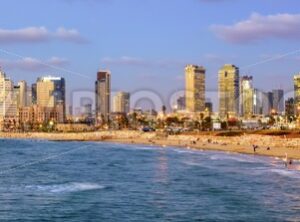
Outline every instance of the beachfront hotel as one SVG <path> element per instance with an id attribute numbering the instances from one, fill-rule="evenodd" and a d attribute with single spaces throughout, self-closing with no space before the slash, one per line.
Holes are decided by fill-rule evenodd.
<path id="1" fill-rule="evenodd" d="M 130 94 L 127 92 L 119 92 L 114 96 L 113 105 L 113 111 L 116 112 L 121 113 L 125 113 L 125 114 L 129 113 L 130 109 Z"/>
<path id="2" fill-rule="evenodd" d="M 295 101 L 294 102 L 295 108 L 295 112 L 298 116 L 300 112 L 300 73 L 293 76 L 295 77 L 293 78 L 294 82 L 294 97 Z"/>
<path id="3" fill-rule="evenodd" d="M 226 64 L 219 70 L 218 77 L 218 81 L 219 103 L 219 114 L 221 118 L 226 118 L 232 116 L 238 116 L 239 112 L 239 69 L 237 66 L 230 64 Z"/>
<path id="4" fill-rule="evenodd" d="M 2 70 L 0 70 L 0 131 L 3 130 L 4 125 L 8 122 L 17 122 L 18 115 L 16 114 L 18 113 L 17 102 L 14 98 L 14 86 L 13 81 L 10 80 Z"/>
<path id="5" fill-rule="evenodd" d="M 29 102 L 28 99 L 29 99 L 28 96 L 28 91 L 27 82 L 23 80 L 18 83 L 17 87 L 19 90 L 19 100 L 18 107 L 23 107 L 27 106 Z"/>
<path id="6" fill-rule="evenodd" d="M 251 76 L 244 76 L 241 78 L 240 89 L 241 97 L 240 95 L 241 109 L 241 115 L 246 118 L 251 118 L 252 114 L 253 116 L 254 106 L 254 96 L 253 81 L 253 77 Z"/>
<path id="7" fill-rule="evenodd" d="M 37 89 L 36 87 L 37 93 L 37 105 L 41 107 L 51 108 L 55 108 L 58 106 L 62 106 L 63 108 L 63 115 L 65 118 L 65 107 L 66 103 L 65 96 L 65 79 L 61 77 L 57 77 L 47 76 L 45 77 L 41 77 L 37 79 Z"/>
<path id="8" fill-rule="evenodd" d="M 186 89 L 185 96 L 186 100 L 185 104 L 187 112 L 200 112 L 205 110 L 205 75 L 206 69 L 202 66 L 190 65 L 185 66 L 185 76 L 186 86 L 185 91 Z"/>
<path id="9" fill-rule="evenodd" d="M 37 79 L 37 105 L 41 106 L 42 107 L 47 107 L 52 108 L 59 104 L 65 104 L 65 82 L 64 78 L 60 77 L 56 77 L 49 76 L 45 77 L 41 77 Z"/>
<path id="10" fill-rule="evenodd" d="M 96 99 L 95 97 L 96 103 L 96 118 L 97 122 L 105 120 L 106 121 L 108 120 L 110 112 L 110 108 L 111 88 L 111 75 L 110 71 L 99 71 L 97 74 L 97 79 L 95 83 L 95 91 Z"/>

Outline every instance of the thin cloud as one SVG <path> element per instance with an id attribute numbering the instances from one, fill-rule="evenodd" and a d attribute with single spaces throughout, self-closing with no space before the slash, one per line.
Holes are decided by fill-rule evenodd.
<path id="1" fill-rule="evenodd" d="M 30 27 L 26 28 L 13 30 L 4 29 L 0 29 L 0 42 L 3 43 L 25 42 L 38 42 L 47 41 L 49 38 L 50 34 L 46 28 L 44 27 Z"/>
<path id="2" fill-rule="evenodd" d="M 264 16 L 257 13 L 253 13 L 249 19 L 245 20 L 229 26 L 223 25 L 215 25 L 211 26 L 211 30 L 216 34 L 216 36 L 228 42 L 235 43 L 246 43 L 258 41 L 264 39 L 274 38 L 281 39 L 288 39 L 299 40 L 300 36 L 300 14 L 280 14 Z"/>
<path id="3" fill-rule="evenodd" d="M 13 29 L 0 29 L 0 43 L 10 44 L 17 43 L 35 43 L 46 42 L 54 40 L 58 40 L 63 41 L 77 43 L 84 43 L 88 41 L 83 37 L 81 35 L 76 29 L 67 29 L 63 27 L 58 28 L 55 32 L 50 32 L 47 28 L 43 27 L 26 27 L 28 28 L 17 29 L 11 30 Z"/>
<path id="4" fill-rule="evenodd" d="M 56 56 L 52 57 L 45 62 L 49 64 L 51 64 L 49 65 L 64 67 L 70 64 L 70 61 L 67 59 L 65 58 L 55 57 Z"/>
<path id="5" fill-rule="evenodd" d="M 0 59 L 0 66 L 5 69 L 14 70 L 16 69 L 24 71 L 45 71 L 50 69 L 48 68 L 52 66 L 59 67 L 65 67 L 69 65 L 69 61 L 65 58 L 53 57 L 49 59 L 45 60 L 45 61 L 30 57 L 26 57 L 21 59 L 16 60 Z"/>
<path id="6" fill-rule="evenodd" d="M 61 27 L 57 29 L 56 33 L 54 33 L 54 38 L 55 36 L 58 40 L 59 39 L 70 42 L 79 43 L 86 43 L 87 41 L 88 40 L 84 39 L 76 29 L 70 29 L 68 30 L 62 27 Z"/>

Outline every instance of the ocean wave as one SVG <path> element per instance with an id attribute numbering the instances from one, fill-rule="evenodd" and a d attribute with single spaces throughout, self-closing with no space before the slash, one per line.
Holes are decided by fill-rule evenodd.
<path id="1" fill-rule="evenodd" d="M 26 186 L 27 189 L 36 191 L 40 192 L 59 193 L 68 193 L 84 191 L 95 190 L 104 189 L 105 187 L 99 184 L 95 183 L 80 183 L 75 182 L 73 183 L 58 184 L 50 185 L 34 185 Z"/>
<path id="2" fill-rule="evenodd" d="M 285 169 L 273 169 L 269 170 L 273 173 L 274 173 L 278 174 L 282 176 L 296 178 L 300 179 L 300 173 L 298 171 Z"/>
<path id="3" fill-rule="evenodd" d="M 181 162 L 189 166 L 202 166 L 205 164 L 202 162 L 198 162 L 186 161 Z"/>
<path id="4" fill-rule="evenodd" d="M 256 156 L 257 157 L 247 156 L 249 155 L 235 154 L 225 154 L 223 155 L 217 154 L 213 155 L 212 154 L 209 158 L 212 160 L 224 160 L 240 162 L 255 163 L 266 163 L 266 161 L 261 159 Z"/>
<path id="5" fill-rule="evenodd" d="M 198 153 L 196 154 L 202 155 L 203 150 L 186 149 L 180 148 L 171 148 L 170 150 L 174 151 L 172 152 L 180 153 L 184 153 L 193 154 Z"/>
<path id="6" fill-rule="evenodd" d="M 121 149 L 130 150 L 149 150 L 153 151 L 154 150 L 158 150 L 162 149 L 162 147 L 156 144 L 147 145 L 131 144 L 125 144 L 111 143 L 113 144 L 108 144 L 110 145 L 109 148 Z"/>

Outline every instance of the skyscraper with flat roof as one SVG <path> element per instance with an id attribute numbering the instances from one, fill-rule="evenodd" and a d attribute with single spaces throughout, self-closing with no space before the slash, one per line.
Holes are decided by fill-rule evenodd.
<path id="1" fill-rule="evenodd" d="M 126 92 L 119 92 L 115 95 L 113 105 L 114 103 L 114 112 L 127 113 L 125 114 L 129 113 L 130 109 L 130 94 Z"/>
<path id="2" fill-rule="evenodd" d="M 26 81 L 22 80 L 24 81 L 20 81 L 18 84 L 19 90 L 19 107 L 24 107 L 28 105 L 27 98 L 28 100 L 27 85 Z"/>
<path id="3" fill-rule="evenodd" d="M 61 104 L 65 106 L 65 79 L 61 77 L 45 76 L 47 77 L 41 77 L 37 79 L 37 89 L 36 87 L 37 93 L 37 105 L 41 106 L 42 107 L 47 107 L 52 108 L 59 104 Z"/>
<path id="4" fill-rule="evenodd" d="M 16 122 L 17 118 L 18 118 L 17 105 L 17 101 L 15 98 L 14 89 L 14 85 L 13 83 L 6 75 L 1 69 L 0 72 L 0 130 L 3 130 L 5 122 Z"/>
<path id="5" fill-rule="evenodd" d="M 35 83 L 34 82 L 31 86 L 31 90 L 32 104 L 35 105 L 37 104 L 37 84 Z"/>
<path id="6" fill-rule="evenodd" d="M 230 64 L 225 64 L 219 71 L 218 77 L 218 81 L 219 103 L 219 114 L 221 118 L 224 118 L 232 116 L 238 116 L 239 114 L 239 68 L 234 65 Z"/>
<path id="7" fill-rule="evenodd" d="M 280 89 L 276 89 L 272 91 L 273 97 L 273 108 L 275 112 L 279 114 L 283 114 L 284 112 L 284 91 Z"/>
<path id="8" fill-rule="evenodd" d="M 295 105 L 294 101 L 295 102 L 294 98 L 290 97 L 292 98 L 288 98 L 285 102 L 285 115 L 288 119 L 289 121 L 293 120 L 295 113 Z"/>
<path id="9" fill-rule="evenodd" d="M 295 75 L 294 76 L 294 100 L 295 112 L 298 116 L 300 113 L 300 73 Z"/>
<path id="10" fill-rule="evenodd" d="M 97 79 L 95 83 L 96 105 L 96 118 L 99 119 L 104 118 L 104 120 L 108 120 L 109 115 L 110 111 L 110 107 L 111 89 L 111 75 L 110 71 L 99 71 L 97 74 Z"/>
<path id="11" fill-rule="evenodd" d="M 185 101 L 186 110 L 190 112 L 199 112 L 204 111 L 205 107 L 205 73 L 206 71 L 204 67 L 202 66 L 191 65 L 187 65 L 185 69 L 186 92 L 185 93 L 186 103 Z"/>
<path id="12" fill-rule="evenodd" d="M 241 106 L 241 115 L 244 117 L 250 117 L 253 115 L 254 111 L 254 96 L 253 81 L 253 77 L 251 76 L 243 76 L 241 79 L 240 90 L 240 94 L 241 94 L 240 98 Z"/>
<path id="13" fill-rule="evenodd" d="M 62 113 L 58 114 L 64 117 L 62 118 L 65 119 L 65 107 L 66 103 L 65 96 L 65 79 L 61 77 L 45 76 L 47 77 L 41 77 L 37 79 L 36 88 L 36 96 L 37 100 L 36 102 L 39 107 L 46 108 L 55 108 L 62 107 L 62 108 L 58 109 L 64 113 Z"/>
<path id="14" fill-rule="evenodd" d="M 272 111 L 273 107 L 273 92 L 267 92 L 267 96 L 269 104 L 269 109 L 268 113 L 269 115 Z"/>

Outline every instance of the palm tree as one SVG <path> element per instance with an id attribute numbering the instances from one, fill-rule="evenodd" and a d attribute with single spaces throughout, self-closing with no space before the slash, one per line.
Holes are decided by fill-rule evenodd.
<path id="1" fill-rule="evenodd" d="M 166 107 L 164 104 L 162 107 L 162 112 L 164 116 L 166 113 L 167 108 Z"/>

